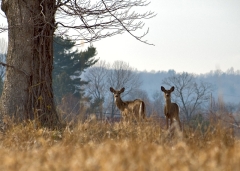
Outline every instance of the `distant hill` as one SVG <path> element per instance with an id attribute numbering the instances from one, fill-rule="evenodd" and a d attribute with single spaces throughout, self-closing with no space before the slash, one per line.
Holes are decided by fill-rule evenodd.
<path id="1" fill-rule="evenodd" d="M 220 70 L 210 71 L 211 72 L 205 74 L 195 75 L 197 80 L 198 79 L 212 84 L 214 88 L 212 95 L 216 100 L 219 96 L 223 98 L 224 102 L 229 103 L 233 103 L 237 104 L 240 103 L 240 71 L 234 71 L 232 67 L 230 69 L 225 72 L 224 72 Z M 148 94 L 150 98 L 153 96 L 154 92 L 159 91 L 162 84 L 162 80 L 170 76 L 175 73 L 177 73 L 173 70 L 168 70 L 170 71 L 159 71 L 151 72 L 143 71 L 139 72 L 140 77 L 142 81 L 141 89 L 145 90 Z"/>

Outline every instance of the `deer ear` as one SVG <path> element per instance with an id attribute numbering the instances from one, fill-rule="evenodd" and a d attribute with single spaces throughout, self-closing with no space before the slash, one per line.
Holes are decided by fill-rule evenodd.
<path id="1" fill-rule="evenodd" d="M 164 93 L 165 89 L 163 86 L 162 87 L 161 85 L 161 89 Z"/>
<path id="2" fill-rule="evenodd" d="M 125 91 L 125 90 L 124 86 L 120 91 L 121 93 Z"/>
<path id="3" fill-rule="evenodd" d="M 110 90 L 113 94 L 114 90 L 112 87 L 111 88 L 110 86 Z"/>
<path id="4" fill-rule="evenodd" d="M 172 86 L 170 90 L 173 92 L 174 90 L 174 86 Z"/>

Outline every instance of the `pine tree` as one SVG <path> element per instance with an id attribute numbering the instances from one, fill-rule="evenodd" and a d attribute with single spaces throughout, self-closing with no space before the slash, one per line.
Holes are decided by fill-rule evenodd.
<path id="1" fill-rule="evenodd" d="M 78 50 L 73 50 L 74 45 L 75 47 L 76 42 L 73 41 L 68 38 L 63 39 L 62 37 L 54 37 L 54 56 L 53 83 L 53 87 L 55 99 L 58 103 L 64 95 L 69 94 L 73 94 L 76 98 L 81 98 L 83 91 L 80 87 L 84 84 L 87 84 L 87 82 L 81 80 L 80 76 L 84 70 L 97 62 L 99 60 L 94 58 L 96 55 L 96 48 L 92 46 L 88 47 L 87 50 L 79 52 Z"/>

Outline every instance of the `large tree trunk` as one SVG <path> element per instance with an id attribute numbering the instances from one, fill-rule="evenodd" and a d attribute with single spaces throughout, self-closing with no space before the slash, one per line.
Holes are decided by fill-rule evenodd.
<path id="1" fill-rule="evenodd" d="M 36 0 L 32 1 L 22 0 L 2 0 L 2 9 L 5 13 L 8 21 L 8 36 L 9 44 L 8 42 L 7 63 L 6 74 L 0 107 L 2 116 L 7 115 L 19 120 L 33 119 L 37 119 L 42 125 L 55 126 L 58 121 L 57 113 L 56 112 L 53 98 L 52 83 L 53 47 L 53 35 L 55 28 L 55 0 Z"/>

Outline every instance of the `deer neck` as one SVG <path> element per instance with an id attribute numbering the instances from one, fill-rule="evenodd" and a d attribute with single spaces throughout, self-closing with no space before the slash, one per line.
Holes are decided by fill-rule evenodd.
<path id="1" fill-rule="evenodd" d="M 171 104 L 171 99 L 169 98 L 170 99 L 166 99 L 166 108 L 168 114 L 170 112 Z"/>
<path id="2" fill-rule="evenodd" d="M 122 111 L 124 110 L 126 104 L 123 102 L 121 98 L 115 98 L 115 102 L 117 107 Z"/>

